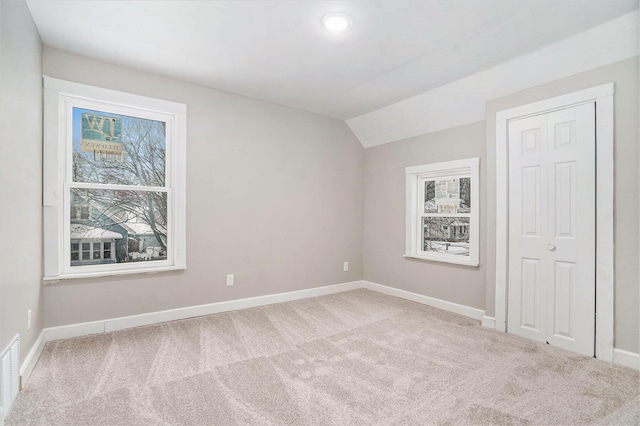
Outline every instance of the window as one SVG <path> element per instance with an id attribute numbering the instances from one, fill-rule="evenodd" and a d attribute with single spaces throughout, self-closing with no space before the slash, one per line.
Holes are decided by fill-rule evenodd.
<path id="1" fill-rule="evenodd" d="M 115 263 L 115 259 L 111 257 L 112 250 L 111 252 L 112 243 L 116 243 L 114 239 L 106 241 L 104 238 L 97 240 L 93 238 L 86 240 L 71 239 L 70 262 L 71 266 L 91 265 Z M 105 238 L 109 238 L 106 234 Z"/>
<path id="2" fill-rule="evenodd" d="M 80 219 L 85 220 L 89 219 L 89 207 L 87 206 L 81 206 L 80 209 Z"/>
<path id="3" fill-rule="evenodd" d="M 82 243 L 82 260 L 89 260 L 90 258 L 90 243 Z"/>
<path id="4" fill-rule="evenodd" d="M 94 242 L 93 245 L 93 259 L 101 259 L 101 243 L 99 242 Z"/>
<path id="5" fill-rule="evenodd" d="M 70 208 L 70 216 L 71 220 L 76 219 L 82 220 L 86 220 L 90 219 L 90 210 L 88 205 L 74 205 L 72 204 Z"/>
<path id="6" fill-rule="evenodd" d="M 479 158 L 469 159 L 415 166 L 406 168 L 406 257 L 476 266 L 479 264 L 479 216 L 478 212 Z"/>
<path id="7" fill-rule="evenodd" d="M 45 219 L 45 280 L 180 269 L 185 268 L 185 177 L 186 105 L 108 90 L 45 77 L 44 211 Z M 130 242 L 144 239 L 145 253 L 138 252 L 139 245 Z"/>
<path id="8" fill-rule="evenodd" d="M 80 259 L 79 256 L 79 243 L 75 242 L 76 243 L 72 242 L 71 245 L 71 260 L 73 261 L 75 260 L 76 261 Z"/>

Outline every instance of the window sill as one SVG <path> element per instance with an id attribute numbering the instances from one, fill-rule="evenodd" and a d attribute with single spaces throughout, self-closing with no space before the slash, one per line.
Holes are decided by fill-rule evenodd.
<path id="1" fill-rule="evenodd" d="M 124 275 L 139 274 L 153 274 L 171 271 L 187 270 L 186 266 L 168 266 L 164 267 L 160 267 L 151 269 L 138 269 L 122 270 L 110 272 L 105 271 L 73 274 L 63 274 L 56 276 L 45 276 L 42 281 L 44 286 L 49 286 L 57 284 L 67 280 L 86 278 L 98 278 Z"/>
<path id="2" fill-rule="evenodd" d="M 448 258 L 432 256 L 423 256 L 415 254 L 405 254 L 404 257 L 409 258 L 421 260 L 425 260 L 438 262 L 455 264 L 467 266 L 475 267 L 479 266 L 479 263 L 468 260 L 460 260 L 453 258 Z"/>

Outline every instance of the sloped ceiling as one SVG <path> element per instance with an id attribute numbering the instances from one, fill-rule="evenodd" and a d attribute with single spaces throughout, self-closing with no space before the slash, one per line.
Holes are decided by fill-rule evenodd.
<path id="1" fill-rule="evenodd" d="M 86 56 L 344 120 L 364 115 L 511 60 L 638 9 L 638 0 L 454 0 L 298 1 L 88 1 L 28 0 L 28 5 L 45 45 Z M 352 17 L 353 26 L 343 34 L 331 33 L 321 27 L 322 16 L 332 11 L 344 11 Z"/>

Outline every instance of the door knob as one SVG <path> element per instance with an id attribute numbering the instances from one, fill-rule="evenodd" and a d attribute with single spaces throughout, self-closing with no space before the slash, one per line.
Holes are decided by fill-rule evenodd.
<path id="1" fill-rule="evenodd" d="M 552 244 L 550 244 L 547 246 L 548 250 L 552 251 L 555 250 L 556 246 Z"/>

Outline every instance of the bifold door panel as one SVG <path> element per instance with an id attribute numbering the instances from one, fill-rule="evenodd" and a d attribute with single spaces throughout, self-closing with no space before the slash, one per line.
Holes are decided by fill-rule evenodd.
<path id="1" fill-rule="evenodd" d="M 595 283 L 595 142 L 595 104 L 590 103 L 509 122 L 509 251 L 508 332 L 588 355 L 594 355 Z"/>

